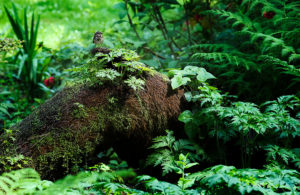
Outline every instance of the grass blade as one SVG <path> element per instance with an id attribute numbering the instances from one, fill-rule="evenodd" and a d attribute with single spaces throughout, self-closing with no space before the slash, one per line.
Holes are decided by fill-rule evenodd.
<path id="1" fill-rule="evenodd" d="M 24 55 L 20 56 L 21 59 L 19 65 L 18 74 L 18 78 L 20 78 L 21 74 L 22 74 L 25 63 L 26 60 L 28 56 L 26 54 L 22 54 Z"/>
<path id="2" fill-rule="evenodd" d="M 12 17 L 12 13 L 8 10 L 6 6 L 4 8 L 10 22 L 12 26 L 13 30 L 14 31 L 16 35 L 19 40 L 23 40 L 22 38 L 22 34 L 20 29 L 18 27 L 18 25 L 17 25 L 15 20 L 13 16 Z"/>
<path id="3" fill-rule="evenodd" d="M 15 18 L 15 23 L 16 23 L 18 30 L 19 28 L 19 32 L 20 34 L 18 36 L 20 40 L 25 40 L 24 34 L 24 30 L 21 24 L 21 20 L 20 20 L 18 15 L 18 11 L 15 5 L 13 3 L 12 5 L 13 9 Z M 28 43 L 24 42 L 25 48 L 26 46 L 26 44 Z"/>
<path id="4" fill-rule="evenodd" d="M 28 29 L 27 14 L 27 8 L 25 8 L 24 11 L 24 27 L 25 31 L 24 35 L 27 48 L 26 47 L 27 51 L 28 51 L 30 47 L 29 42 L 29 41 L 28 37 L 29 39 L 28 34 L 29 34 Z"/>

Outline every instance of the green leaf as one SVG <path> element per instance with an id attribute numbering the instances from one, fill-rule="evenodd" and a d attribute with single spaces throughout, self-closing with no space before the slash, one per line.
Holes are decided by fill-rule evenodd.
<path id="1" fill-rule="evenodd" d="M 215 79 L 216 77 L 212 75 L 212 74 L 208 72 L 203 68 L 201 68 L 198 72 L 197 79 L 198 81 L 203 82 L 204 82 L 209 79 Z"/>
<path id="2" fill-rule="evenodd" d="M 195 179 L 192 179 L 180 178 L 178 182 L 178 186 L 182 188 L 183 189 L 185 189 L 193 186 L 195 182 Z"/>
<path id="3" fill-rule="evenodd" d="M 176 75 L 173 79 L 172 77 L 171 82 L 172 89 L 175 89 L 183 85 L 186 85 L 190 80 L 191 82 L 190 78 L 185 77 L 181 77 L 183 76 L 179 74 L 180 75 Z"/>
<path id="4" fill-rule="evenodd" d="M 189 103 L 191 101 L 193 96 L 191 92 L 189 91 L 184 93 L 185 97 L 185 98 Z"/>
<path id="5" fill-rule="evenodd" d="M 188 163 L 185 167 L 185 169 L 187 169 L 194 166 L 198 165 L 198 163 Z"/>
<path id="6" fill-rule="evenodd" d="M 185 123 L 188 123 L 193 120 L 193 113 L 189 110 L 185 110 L 187 111 L 182 112 L 179 116 L 178 120 Z"/>

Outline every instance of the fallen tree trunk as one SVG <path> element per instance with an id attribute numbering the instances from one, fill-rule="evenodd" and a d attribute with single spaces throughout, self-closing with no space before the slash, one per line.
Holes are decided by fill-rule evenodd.
<path id="1" fill-rule="evenodd" d="M 32 158 L 31 166 L 40 172 L 43 178 L 51 179 L 55 179 L 73 171 L 76 172 L 80 166 L 93 163 L 98 153 L 109 147 L 113 147 L 118 154 L 124 159 L 132 163 L 136 162 L 147 154 L 146 150 L 149 146 L 153 138 L 164 133 L 165 129 L 170 129 L 175 130 L 182 127 L 177 120 L 178 116 L 182 110 L 184 95 L 183 90 L 172 90 L 168 80 L 158 73 L 152 75 L 149 74 L 146 78 L 144 90 L 136 91 L 123 86 L 109 85 L 104 85 L 96 87 L 88 87 L 84 86 L 76 87 L 68 87 L 59 92 L 20 123 L 12 128 L 17 131 L 15 144 L 17 153 Z"/>

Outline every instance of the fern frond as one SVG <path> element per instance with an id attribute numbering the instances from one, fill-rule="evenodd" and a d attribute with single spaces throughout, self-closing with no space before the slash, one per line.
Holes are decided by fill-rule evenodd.
<path id="1" fill-rule="evenodd" d="M 148 166 L 149 165 L 157 166 L 164 163 L 168 162 L 168 164 L 172 164 L 172 163 L 174 160 L 174 158 L 170 151 L 166 149 L 158 151 L 157 152 L 150 155 L 148 157 L 146 161 L 146 165 Z"/>
<path id="2" fill-rule="evenodd" d="M 258 42 L 259 41 L 261 42 L 260 46 L 262 54 L 268 53 L 273 49 L 281 48 L 281 56 L 285 57 L 286 56 L 295 53 L 295 51 L 292 46 L 287 46 L 285 42 L 281 39 L 262 33 L 247 31 L 241 31 L 243 32 L 238 32 L 238 34 L 247 34 L 250 36 L 250 40 L 253 44 Z"/>
<path id="3" fill-rule="evenodd" d="M 258 61 L 262 61 L 265 64 L 271 64 L 276 67 L 285 71 L 282 71 L 286 74 L 295 75 L 293 76 L 299 77 L 300 75 L 300 68 L 297 68 L 296 66 L 288 64 L 286 61 L 281 60 L 278 58 L 267 55 L 261 55 L 257 57 Z M 295 60 L 296 61 L 300 60 L 300 55 L 298 54 L 293 54 L 289 57 L 289 61 L 291 62 Z"/>
<path id="4" fill-rule="evenodd" d="M 175 151 L 179 151 L 186 150 L 195 151 L 195 147 L 194 146 L 189 140 L 179 139 L 179 140 L 175 142 L 173 147 Z"/>
<path id="5" fill-rule="evenodd" d="M 149 148 L 151 149 L 155 149 L 167 147 L 171 145 L 172 145 L 175 140 L 174 138 L 168 138 L 165 136 L 160 136 L 153 139 L 154 144 Z"/>
<path id="6" fill-rule="evenodd" d="M 298 37 L 300 37 L 300 28 L 296 28 L 290 31 L 282 31 L 280 32 L 282 37 L 288 44 L 293 45 L 296 49 L 297 47 L 300 43 L 300 41 Z"/>
<path id="7" fill-rule="evenodd" d="M 242 29 L 247 30 L 251 30 L 253 29 L 253 25 L 250 19 L 246 16 L 240 13 L 234 13 L 223 10 L 210 10 L 203 12 L 205 14 L 209 14 L 213 15 L 218 16 L 225 19 L 225 21 L 230 22 L 232 22 L 232 25 L 230 25 L 234 28 L 238 27 L 242 27 Z"/>
<path id="8" fill-rule="evenodd" d="M 202 50 L 206 52 L 227 52 L 235 50 L 236 49 L 232 46 L 228 44 L 196 44 L 192 46 L 191 45 L 191 49 L 199 50 L 202 51 Z"/>
<path id="9" fill-rule="evenodd" d="M 289 62 L 292 63 L 290 62 L 296 61 L 300 62 L 300 54 L 293 54 L 289 57 Z"/>
<path id="10" fill-rule="evenodd" d="M 295 76 L 298 77 L 300 77 L 300 68 L 296 68 L 296 67 L 292 65 L 288 65 L 282 68 L 284 69 L 286 74 L 290 74 Z M 297 80 L 297 78 L 296 79 L 299 83 L 299 78 Z"/>
<path id="11" fill-rule="evenodd" d="M 193 162 L 197 159 L 199 161 L 199 157 L 197 153 L 196 155 L 196 150 L 192 143 L 190 141 L 181 139 L 176 141 L 172 131 L 167 130 L 167 135 L 165 136 L 160 136 L 153 139 L 154 144 L 149 148 L 154 149 L 155 149 L 154 153 L 153 153 L 147 157 L 146 162 L 146 166 L 152 165 L 156 167 L 160 165 L 162 167 L 163 171 L 162 175 L 165 175 L 174 171 L 175 162 L 179 155 L 180 154 L 187 154 L 189 153 Z M 201 153 L 202 156 L 204 156 L 204 153 Z"/>
<path id="12" fill-rule="evenodd" d="M 298 1 L 285 1 L 285 9 L 289 11 L 288 14 L 289 12 L 289 16 L 297 16 L 299 14 L 300 8 L 300 2 Z"/>
<path id="13" fill-rule="evenodd" d="M 53 183 L 49 181 L 47 182 L 42 182 L 38 173 L 34 170 L 30 168 L 25 168 L 27 169 L 22 169 L 2 174 L 2 176 L 0 176 L 0 194 L 2 193 L 1 192 L 5 194 L 29 194 L 35 191 L 37 187 L 38 187 L 43 183 L 44 186 L 48 185 L 48 186 L 52 184 Z"/>
<path id="14" fill-rule="evenodd" d="M 254 62 L 238 56 L 233 55 L 229 53 L 221 53 L 215 52 L 213 53 L 197 53 L 192 56 L 192 58 L 201 59 L 208 60 L 206 61 L 212 60 L 217 63 L 230 63 L 238 66 L 242 66 L 246 68 L 248 70 L 252 67 L 256 65 Z"/>
<path id="15" fill-rule="evenodd" d="M 257 57 L 257 58 L 259 62 L 263 62 L 265 64 L 271 64 L 275 66 L 280 66 L 284 67 L 289 65 L 288 64 L 286 61 L 281 60 L 278 58 L 268 55 L 261 55 Z"/>
<path id="16" fill-rule="evenodd" d="M 276 18 L 274 21 L 274 24 L 277 25 L 283 25 L 283 29 L 284 27 L 287 28 L 294 28 L 292 29 L 299 28 L 300 26 L 300 19 L 295 17 L 278 17 L 280 18 Z"/>
<path id="17" fill-rule="evenodd" d="M 264 0 L 243 0 L 241 6 L 245 8 L 248 8 L 247 14 L 254 12 L 258 10 L 259 11 L 265 12 L 268 11 L 273 11 L 279 14 L 283 14 L 283 12 L 280 8 L 279 10 L 278 7 L 282 7 L 284 5 L 279 1 L 274 1 L 272 2 Z M 261 8 L 261 10 L 257 9 L 260 8 Z"/>

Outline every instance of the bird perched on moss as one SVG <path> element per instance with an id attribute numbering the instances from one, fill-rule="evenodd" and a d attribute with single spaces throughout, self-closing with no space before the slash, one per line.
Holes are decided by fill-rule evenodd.
<path id="1" fill-rule="evenodd" d="M 101 43 L 102 45 L 104 38 L 103 40 L 103 36 L 102 32 L 98 31 L 94 34 L 93 43 L 97 46 L 95 47 L 101 46 Z"/>
<path id="2" fill-rule="evenodd" d="M 101 47 L 101 44 L 102 46 L 104 40 L 102 32 L 98 31 L 94 34 L 93 41 L 94 45 L 95 43 L 95 48 L 94 48 L 91 50 L 91 54 L 94 55 L 98 53 L 102 53 L 107 54 L 111 51 L 109 49 Z"/>

